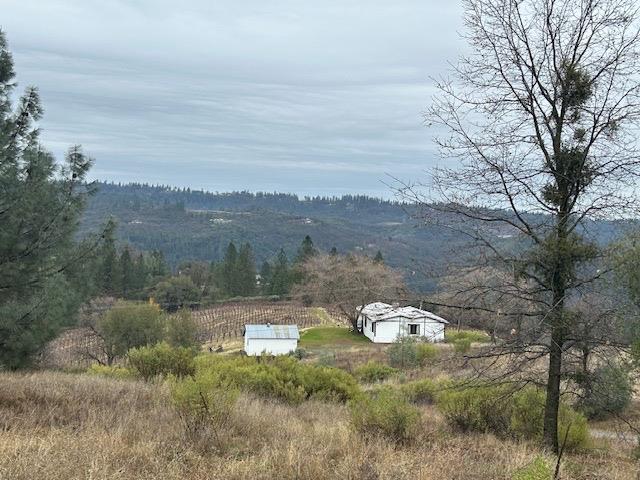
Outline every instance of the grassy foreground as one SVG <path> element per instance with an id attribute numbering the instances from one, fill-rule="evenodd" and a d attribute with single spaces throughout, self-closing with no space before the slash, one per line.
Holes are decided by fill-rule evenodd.
<path id="1" fill-rule="evenodd" d="M 0 479 L 62 478 L 67 479 L 310 479 L 516 479 L 518 470 L 536 461 L 543 454 L 532 444 L 499 440 L 489 435 L 463 435 L 449 430 L 437 412 L 426 405 L 422 411 L 421 432 L 414 444 L 396 447 L 381 438 L 364 438 L 351 429 L 347 409 L 343 405 L 307 401 L 295 407 L 242 394 L 233 412 L 220 449 L 193 441 L 185 433 L 181 420 L 171 405 L 165 385 L 54 372 L 41 372 L 30 374 L 0 373 Z M 637 465 L 614 447 L 566 458 L 562 479 L 637 479 Z"/>

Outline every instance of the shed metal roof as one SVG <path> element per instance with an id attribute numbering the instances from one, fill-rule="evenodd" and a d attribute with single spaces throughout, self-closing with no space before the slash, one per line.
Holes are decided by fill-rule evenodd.
<path id="1" fill-rule="evenodd" d="M 428 311 L 419 309 L 415 307 L 409 306 L 404 307 L 394 306 L 381 302 L 375 302 L 361 307 L 360 312 L 365 315 L 373 322 L 388 320 L 400 317 L 410 319 L 418 319 L 427 318 L 442 323 L 448 324 L 448 321 Z"/>
<path id="2" fill-rule="evenodd" d="M 255 339 L 299 339 L 300 337 L 297 325 L 283 325 L 262 324 L 258 325 L 245 325 L 245 331 L 244 335 L 248 338 Z"/>

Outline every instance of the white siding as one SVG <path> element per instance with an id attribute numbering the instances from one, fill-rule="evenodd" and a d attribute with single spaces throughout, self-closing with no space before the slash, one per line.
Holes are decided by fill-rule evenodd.
<path id="1" fill-rule="evenodd" d="M 244 341 L 244 349 L 248 356 L 259 356 L 264 352 L 271 355 L 283 355 L 296 350 L 297 348 L 297 339 L 255 339 L 257 338 L 250 339 L 245 336 Z"/>
<path id="2" fill-rule="evenodd" d="M 394 343 L 400 335 L 409 335 L 410 330 L 409 325 L 414 324 L 418 325 L 418 333 L 415 337 L 422 338 L 422 337 L 431 342 L 440 342 L 444 341 L 444 335 L 445 325 L 437 321 L 426 318 L 422 318 L 410 320 L 402 317 L 375 322 L 375 335 L 373 331 L 373 322 L 367 319 L 362 318 L 362 331 L 365 336 L 375 343 Z"/>

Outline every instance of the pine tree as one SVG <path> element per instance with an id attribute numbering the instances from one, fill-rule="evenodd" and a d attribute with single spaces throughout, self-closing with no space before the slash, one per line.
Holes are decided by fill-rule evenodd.
<path id="1" fill-rule="evenodd" d="M 144 254 L 138 255 L 134 264 L 133 273 L 133 280 L 132 287 L 134 291 L 133 294 L 134 298 L 140 298 L 144 295 L 144 290 L 147 286 L 148 279 L 147 270 L 147 265 Z"/>
<path id="2" fill-rule="evenodd" d="M 130 252 L 129 247 L 125 247 L 120 256 L 119 262 L 120 284 L 120 292 L 123 298 L 129 298 L 129 296 L 132 292 L 134 288 L 134 268 Z"/>
<path id="3" fill-rule="evenodd" d="M 333 246 L 330 251 L 329 254 L 330 256 L 334 257 L 338 255 L 337 247 Z"/>
<path id="4" fill-rule="evenodd" d="M 306 235 L 303 240 L 299 249 L 298 250 L 296 258 L 295 263 L 299 264 L 304 263 L 308 259 L 313 256 L 317 254 L 317 250 L 315 248 L 312 240 L 310 236 Z"/>
<path id="5" fill-rule="evenodd" d="M 169 268 L 166 262 L 163 252 L 159 250 L 154 250 L 151 255 L 151 265 L 150 272 L 153 277 L 157 278 L 166 276 L 169 272 Z"/>
<path id="6" fill-rule="evenodd" d="M 117 225 L 114 219 L 110 218 L 107 222 L 103 235 L 103 240 L 99 255 L 100 260 L 101 289 L 103 293 L 112 295 L 116 293 L 118 282 L 117 278 L 118 274 L 117 256 L 115 238 L 115 233 Z"/>
<path id="7" fill-rule="evenodd" d="M 380 250 L 378 250 L 377 253 L 374 258 L 373 261 L 378 264 L 382 264 L 384 263 L 384 259 L 382 254 Z"/>
<path id="8" fill-rule="evenodd" d="M 291 282 L 291 273 L 289 268 L 287 256 L 283 249 L 281 249 L 278 254 L 276 262 L 273 271 L 271 283 L 269 290 L 271 295 L 283 295 L 289 293 Z"/>
<path id="9" fill-rule="evenodd" d="M 260 271 L 260 283 L 262 292 L 269 292 L 269 286 L 272 280 L 273 271 L 271 263 L 265 260 L 262 264 Z"/>
<path id="10" fill-rule="evenodd" d="M 251 246 L 249 243 L 245 243 L 240 249 L 237 262 L 236 272 L 238 284 L 238 289 L 237 294 L 243 296 L 250 296 L 255 294 L 256 286 L 256 271 L 255 262 Z"/>
<path id="11" fill-rule="evenodd" d="M 86 177 L 92 161 L 84 155 L 79 147 L 73 147 L 68 151 L 63 167 L 39 144 L 37 123 L 42 113 L 37 89 L 28 87 L 15 108 L 12 104 L 15 88 L 13 62 L 4 34 L 0 30 L 0 368 L 18 368 L 28 363 L 34 354 L 49 340 L 54 337 L 62 326 L 72 318 L 80 302 L 84 300 L 72 287 L 67 273 L 90 252 L 78 252 L 78 248 L 93 247 L 74 244 L 74 236 L 90 190 L 86 183 Z"/>
<path id="12" fill-rule="evenodd" d="M 237 250 L 233 242 L 230 242 L 227 248 L 222 264 L 222 279 L 223 287 L 227 294 L 231 296 L 235 296 L 238 295 L 238 280 L 237 269 L 238 255 Z"/>

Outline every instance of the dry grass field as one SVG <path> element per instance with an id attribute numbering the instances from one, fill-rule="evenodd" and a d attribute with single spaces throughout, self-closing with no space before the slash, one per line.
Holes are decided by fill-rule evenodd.
<path id="1" fill-rule="evenodd" d="M 364 438 L 351 429 L 347 408 L 341 405 L 310 401 L 295 407 L 242 394 L 222 435 L 221 449 L 202 439 L 196 441 L 185 435 L 181 419 L 173 408 L 165 385 L 52 372 L 39 372 L 27 374 L 0 373 L 0 480 L 63 479 L 306 479 L 311 480 L 334 479 L 397 480 L 408 479 L 518 479 L 516 472 L 544 454 L 535 445 L 501 440 L 489 435 L 464 435 L 451 431 L 433 408 L 423 407 L 420 434 L 413 443 L 397 447 L 382 438 Z M 563 464 L 561 479 L 638 479 L 639 464 L 631 460 L 629 448 L 608 439 L 599 443 L 588 453 L 568 455 Z"/>

